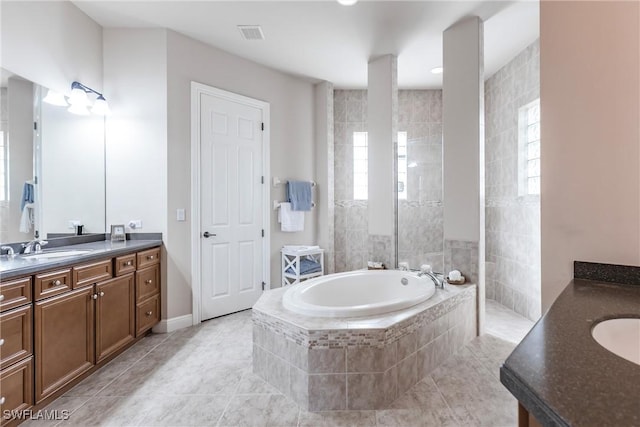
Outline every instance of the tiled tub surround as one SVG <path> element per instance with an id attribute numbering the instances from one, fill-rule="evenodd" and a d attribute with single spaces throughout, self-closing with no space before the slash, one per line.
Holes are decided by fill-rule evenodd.
<path id="1" fill-rule="evenodd" d="M 540 201 L 538 196 L 519 196 L 518 185 L 518 170 L 519 134 L 518 123 L 519 109 L 540 97 L 539 78 L 539 44 L 537 40 L 490 78 L 485 85 L 486 136 L 485 141 L 486 201 L 486 298 L 492 299 L 534 321 L 540 317 L 541 304 L 540 299 Z"/>
<path id="2" fill-rule="evenodd" d="M 285 288 L 265 292 L 253 309 L 253 371 L 308 411 L 323 411 L 381 409 L 386 407 L 474 338 L 476 330 L 476 285 L 456 286 L 449 285 L 444 291 L 439 289 L 431 299 L 408 309 L 377 316 L 354 318 L 316 318 L 299 315 L 285 310 L 281 303 Z"/>
<path id="3" fill-rule="evenodd" d="M 398 132 L 407 132 L 407 164 L 413 164 L 407 171 L 407 198 L 398 201 L 398 251 L 400 261 L 407 261 L 415 268 L 424 263 L 430 263 L 436 271 L 442 271 L 443 265 L 442 153 L 442 90 L 399 90 L 398 95 Z M 335 226 L 334 240 L 336 273 L 364 268 L 369 260 L 381 261 L 393 267 L 393 239 L 388 236 L 368 235 L 368 200 L 354 200 L 353 189 L 353 132 L 367 132 L 367 90 L 334 90 L 334 140 Z"/>

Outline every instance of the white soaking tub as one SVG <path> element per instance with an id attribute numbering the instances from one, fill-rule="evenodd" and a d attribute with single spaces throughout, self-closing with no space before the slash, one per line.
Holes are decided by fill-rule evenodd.
<path id="1" fill-rule="evenodd" d="M 285 308 L 296 313 L 316 317 L 353 317 L 377 315 L 410 307 L 429 299 L 435 292 L 435 283 L 427 276 L 419 277 L 414 273 L 393 270 L 375 271 L 368 271 L 364 270 L 332 274 L 309 280 L 293 286 L 283 294 L 283 304 Z"/>

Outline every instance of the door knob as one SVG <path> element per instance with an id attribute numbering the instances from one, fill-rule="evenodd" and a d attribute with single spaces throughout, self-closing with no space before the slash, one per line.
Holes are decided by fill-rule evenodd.
<path id="1" fill-rule="evenodd" d="M 215 234 L 210 233 L 208 232 L 204 232 L 203 235 L 203 237 L 207 238 L 211 237 L 215 237 L 217 235 Z"/>

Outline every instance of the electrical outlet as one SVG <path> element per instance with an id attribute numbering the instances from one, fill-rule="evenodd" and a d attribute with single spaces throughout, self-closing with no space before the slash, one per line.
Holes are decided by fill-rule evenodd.
<path id="1" fill-rule="evenodd" d="M 142 221 L 140 220 L 130 220 L 128 224 L 128 226 L 132 229 L 141 229 L 142 227 Z"/>

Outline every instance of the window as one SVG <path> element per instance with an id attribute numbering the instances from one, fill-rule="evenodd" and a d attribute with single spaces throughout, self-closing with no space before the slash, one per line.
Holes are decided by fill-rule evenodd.
<path id="1" fill-rule="evenodd" d="M 519 109 L 519 166 L 519 195 L 539 195 L 540 193 L 540 124 L 540 103 L 538 99 Z"/>
<path id="2" fill-rule="evenodd" d="M 354 200 L 368 200 L 368 136 L 367 132 L 354 132 L 353 137 L 353 166 L 354 174 L 353 178 L 354 190 Z"/>
<path id="3" fill-rule="evenodd" d="M 8 152 L 7 135 L 5 131 L 0 131 L 0 201 L 6 201 L 9 199 L 8 194 L 8 176 L 9 172 L 8 165 Z"/>
<path id="4" fill-rule="evenodd" d="M 354 200 L 368 200 L 368 132 L 354 132 L 353 135 L 353 194 Z M 407 132 L 398 132 L 398 198 L 403 199 L 407 199 Z"/>
<path id="5" fill-rule="evenodd" d="M 398 188 L 398 199 L 405 200 L 407 199 L 407 182 L 408 178 L 407 167 L 407 159 L 408 155 L 407 150 L 407 132 L 398 132 L 397 158 Z"/>

